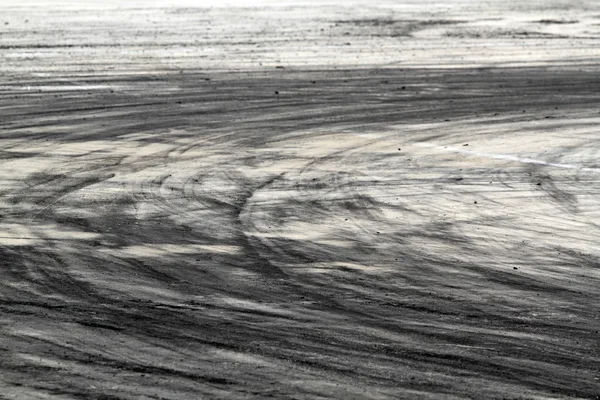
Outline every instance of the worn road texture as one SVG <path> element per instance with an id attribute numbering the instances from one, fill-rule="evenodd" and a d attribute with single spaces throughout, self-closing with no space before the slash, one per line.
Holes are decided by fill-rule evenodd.
<path id="1" fill-rule="evenodd" d="M 44 2 L 3 0 L 0 10 L 0 399 L 123 399 L 274 398 L 301 399 L 599 398 L 600 388 L 600 7 L 595 1 L 418 1 L 262 3 L 223 6 L 177 2 Z"/>

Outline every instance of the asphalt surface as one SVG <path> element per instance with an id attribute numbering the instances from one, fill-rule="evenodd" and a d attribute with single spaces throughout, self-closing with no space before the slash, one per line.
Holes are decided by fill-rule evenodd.
<path id="1" fill-rule="evenodd" d="M 257 3 L 250 6 L 175 4 L 7 1 L 0 8 L 0 398 L 134 399 L 259 398 L 597 398 L 600 394 L 600 201 L 600 144 L 600 7 L 593 2 L 525 2 L 507 5 L 500 1 L 380 2 L 364 6 L 357 2 Z"/>

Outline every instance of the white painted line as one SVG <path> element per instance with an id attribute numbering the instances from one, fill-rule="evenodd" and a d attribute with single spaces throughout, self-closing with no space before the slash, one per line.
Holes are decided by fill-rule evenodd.
<path id="1" fill-rule="evenodd" d="M 553 163 L 530 158 L 523 158 L 515 156 L 502 154 L 498 154 L 483 152 L 472 151 L 449 146 L 442 146 L 426 143 L 415 143 L 415 146 L 431 148 L 447 152 L 452 152 L 477 157 L 494 159 L 510 161 L 522 163 L 534 164 L 547 166 L 566 169 L 575 169 L 590 172 L 600 172 L 600 168 L 591 168 L 573 164 Z"/>

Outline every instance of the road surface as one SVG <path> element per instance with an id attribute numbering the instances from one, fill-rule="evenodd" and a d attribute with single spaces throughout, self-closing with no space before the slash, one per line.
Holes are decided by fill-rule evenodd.
<path id="1" fill-rule="evenodd" d="M 453 1 L 304 2 L 204 3 L 190 2 L 43 2 L 7 0 L 0 9 L 0 399 L 61 398 L 71 399 L 324 398 L 597 398 L 600 394 L 600 142 L 600 7 L 595 1 Z"/>

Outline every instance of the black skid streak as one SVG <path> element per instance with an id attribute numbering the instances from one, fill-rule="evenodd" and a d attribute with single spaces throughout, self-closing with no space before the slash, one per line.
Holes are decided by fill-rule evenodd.
<path id="1" fill-rule="evenodd" d="M 529 63 L 455 64 L 483 44 L 506 46 L 516 54 L 541 48 L 574 48 L 544 30 L 559 24 L 576 29 L 583 17 L 563 19 L 535 14 L 530 26 L 498 30 L 493 24 L 510 16 L 495 4 L 489 21 L 464 4 L 446 16 L 350 7 L 341 16 L 338 9 L 320 5 L 314 15 L 301 6 L 244 10 L 244 18 L 230 8 L 50 8 L 56 30 L 34 19 L 24 5 L 4 6 L 9 24 L 0 26 L 3 69 L 0 96 L 0 398 L 163 399 L 230 398 L 594 398 L 600 395 L 599 304 L 597 197 L 600 190 L 597 137 L 600 65 L 597 58 L 543 60 Z M 374 53 L 376 43 L 386 61 L 366 63 L 351 51 Z M 449 49 L 423 61 L 418 44 Z M 579 45 L 594 48 L 597 38 L 568 37 Z M 408 48 L 418 54 L 414 60 L 402 53 Z M 405 59 L 393 62 L 390 48 Z"/>

